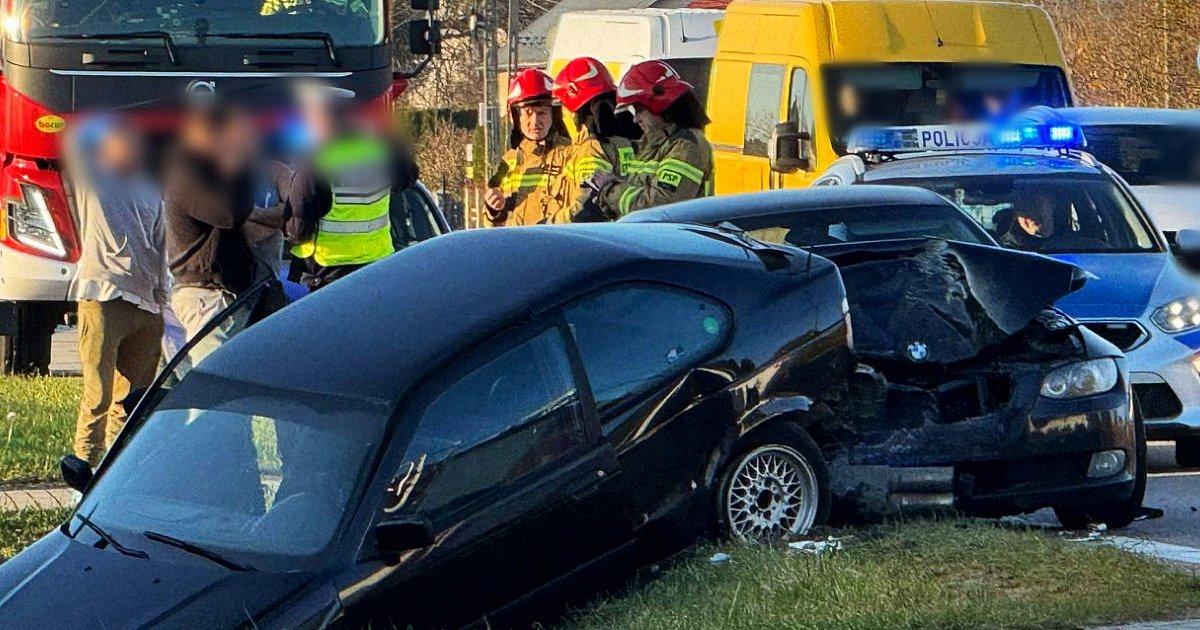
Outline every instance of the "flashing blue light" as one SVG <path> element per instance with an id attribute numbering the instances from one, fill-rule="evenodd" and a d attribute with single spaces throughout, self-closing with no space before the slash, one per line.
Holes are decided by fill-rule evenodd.
<path id="1" fill-rule="evenodd" d="M 1001 146 L 1019 146 L 1022 142 L 1022 134 L 1019 130 L 1011 129 L 1003 129 L 998 132 L 996 138 L 996 143 Z"/>
<path id="2" fill-rule="evenodd" d="M 1076 128 L 1068 125 L 1057 125 L 1049 128 L 1049 137 L 1052 142 L 1069 142 L 1074 140 Z"/>

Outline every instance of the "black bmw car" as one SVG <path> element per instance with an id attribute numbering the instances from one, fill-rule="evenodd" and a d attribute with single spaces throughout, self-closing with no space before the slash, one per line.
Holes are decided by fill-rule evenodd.
<path id="1" fill-rule="evenodd" d="M 835 266 L 816 256 L 703 227 L 606 225 L 459 232 L 414 245 L 249 327 L 193 366 L 185 352 L 142 399 L 113 450 L 94 474 L 68 460 L 65 474 L 85 495 L 69 521 L 0 567 L 0 625 L 24 628 L 281 628 L 452 627 L 500 611 L 490 621 L 544 598 L 560 602 L 573 583 L 592 587 L 717 529 L 750 539 L 798 533 L 824 521 L 830 507 L 828 471 L 821 452 L 805 429 L 817 403 L 843 388 L 852 365 L 841 281 Z M 255 295 L 248 295 L 211 326 L 255 321 Z"/>
<path id="2" fill-rule="evenodd" d="M 1145 429 L 1133 402 L 1124 356 L 1115 346 L 1050 306 L 1085 282 L 1082 272 L 1046 257 L 999 249 L 994 239 L 965 212 L 938 195 L 922 189 L 880 186 L 774 192 L 690 201 L 632 214 L 625 222 L 672 222 L 722 226 L 760 242 L 797 247 L 835 263 L 846 286 L 857 368 L 846 400 L 830 405 L 826 419 L 809 429 L 830 462 L 835 514 L 864 517 L 938 507 L 987 516 L 1021 513 L 1052 506 L 1065 527 L 1078 528 L 1100 521 L 1120 528 L 1140 513 L 1146 478 Z"/>

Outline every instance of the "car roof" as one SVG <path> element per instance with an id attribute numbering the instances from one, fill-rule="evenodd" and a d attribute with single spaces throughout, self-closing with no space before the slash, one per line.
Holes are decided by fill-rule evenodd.
<path id="1" fill-rule="evenodd" d="M 863 182 L 918 178 L 968 176 L 1064 174 L 1105 175 L 1099 164 L 1089 153 L 1063 153 L 1040 150 L 1029 150 L 981 151 L 970 151 L 911 154 L 884 162 L 868 164 Z"/>
<path id="2" fill-rule="evenodd" d="M 898 186 L 827 186 L 802 189 L 780 190 L 736 195 L 701 198 L 635 212 L 623 218 L 621 222 L 669 222 L 711 224 L 734 218 L 860 207 L 893 206 L 919 206 L 942 205 L 954 208 L 952 204 L 937 194 L 921 188 Z"/>
<path id="3" fill-rule="evenodd" d="M 1068 108 L 1034 108 L 1023 116 L 1052 118 L 1057 116 L 1059 120 L 1083 126 L 1130 125 L 1156 125 L 1200 127 L 1200 112 L 1193 110 L 1121 107 L 1072 107 Z"/>
<path id="4" fill-rule="evenodd" d="M 713 229 L 696 226 L 591 224 L 585 225 L 519 227 L 459 231 L 418 243 L 352 274 L 291 305 L 241 333 L 206 358 L 195 370 L 239 381 L 301 391 L 394 401 L 446 360 L 503 329 L 593 288 L 620 280 L 654 279 L 656 275 L 703 278 L 769 273 L 762 260 L 743 245 Z M 712 273 L 715 264 L 723 273 Z"/>

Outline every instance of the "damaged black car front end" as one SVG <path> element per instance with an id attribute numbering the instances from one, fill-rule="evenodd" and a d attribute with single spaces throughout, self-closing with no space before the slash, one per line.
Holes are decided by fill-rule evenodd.
<path id="1" fill-rule="evenodd" d="M 1101 520 L 1117 527 L 1128 523 L 1140 505 L 1145 483 L 1145 437 L 1132 400 L 1125 360 L 1117 348 L 1052 307 L 1057 300 L 1082 286 L 1086 279 L 1078 268 L 1049 258 L 1000 249 L 959 210 L 939 197 L 884 187 L 861 187 L 852 196 L 831 190 L 790 191 L 678 204 L 631 219 L 720 224 L 766 242 L 801 247 L 836 264 L 845 286 L 857 367 L 840 395 L 820 403 L 819 420 L 809 427 L 829 462 L 834 517 L 855 521 L 944 509 L 990 517 L 1052 507 L 1066 526 L 1077 527 Z"/>
<path id="2" fill-rule="evenodd" d="M 1056 507 L 1064 521 L 1117 520 L 1133 495 L 1138 474 L 1137 434 L 1125 361 L 1118 349 L 1048 305 L 1082 284 L 1079 269 L 1046 258 L 1019 256 L 991 247 L 936 240 L 907 240 L 823 248 L 821 254 L 838 264 L 847 292 L 859 365 L 845 399 L 833 405 L 833 417 L 824 425 L 835 445 L 830 454 L 832 490 L 841 513 L 856 517 L 943 508 L 984 515 L 1019 513 L 1046 507 Z"/>

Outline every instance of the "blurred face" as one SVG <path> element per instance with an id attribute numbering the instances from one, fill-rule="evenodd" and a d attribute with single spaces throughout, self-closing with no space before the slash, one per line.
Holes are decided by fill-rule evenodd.
<path id="1" fill-rule="evenodd" d="M 666 122 L 662 116 L 654 113 L 643 106 L 639 105 L 634 105 L 633 112 L 634 119 L 645 134 L 665 126 Z"/>
<path id="2" fill-rule="evenodd" d="M 1026 234 L 1043 238 L 1049 238 L 1053 233 L 1053 219 L 1052 211 L 1043 205 L 1039 205 L 1026 211 L 1019 212 L 1017 216 L 1017 224 Z"/>
<path id="3" fill-rule="evenodd" d="M 218 159 L 227 170 L 233 171 L 241 168 L 254 157 L 258 149 L 258 131 L 253 119 L 248 112 L 237 110 L 230 115 L 223 126 L 216 131 L 216 144 L 218 155 Z"/>
<path id="4" fill-rule="evenodd" d="M 115 127 L 106 133 L 100 141 L 97 148 L 97 157 L 102 167 L 113 172 L 128 174 L 134 172 L 140 168 L 141 152 L 140 140 L 131 129 L 124 127 Z"/>
<path id="5" fill-rule="evenodd" d="M 537 142 L 544 140 L 550 132 L 552 121 L 552 109 L 549 103 L 531 103 L 517 106 L 518 122 L 519 128 L 523 136 L 528 139 Z"/>

